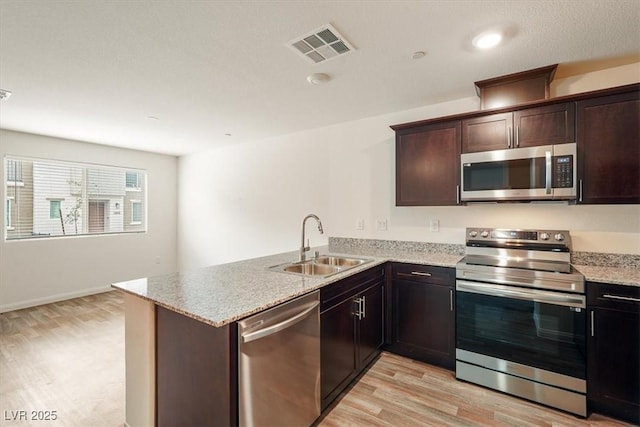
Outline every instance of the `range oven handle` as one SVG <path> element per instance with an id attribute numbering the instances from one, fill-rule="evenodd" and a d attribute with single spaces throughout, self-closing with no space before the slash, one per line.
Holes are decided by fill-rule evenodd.
<path id="1" fill-rule="evenodd" d="M 510 286 L 506 286 L 482 283 L 477 283 L 460 280 L 456 280 L 456 291 L 480 294 L 485 295 L 517 299 L 542 303 L 580 308 L 586 308 L 585 296 L 563 293 L 524 289 Z"/>

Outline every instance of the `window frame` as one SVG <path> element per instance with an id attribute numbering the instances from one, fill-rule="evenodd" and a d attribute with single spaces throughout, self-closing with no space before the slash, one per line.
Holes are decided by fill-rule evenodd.
<path id="1" fill-rule="evenodd" d="M 6 196 L 5 199 L 5 229 L 9 231 L 15 230 L 15 227 L 13 225 L 13 217 L 12 212 L 15 199 L 13 196 Z"/>
<path id="2" fill-rule="evenodd" d="M 131 218 L 129 224 L 130 225 L 141 225 L 142 223 L 143 211 L 142 213 L 143 208 L 143 204 L 141 200 L 131 200 L 130 202 L 131 214 Z M 139 221 L 135 221 L 134 214 L 136 210 L 134 209 L 134 205 L 139 205 L 139 211 L 140 219 Z"/>
<path id="3" fill-rule="evenodd" d="M 148 232 L 147 189 L 148 171 L 142 168 L 57 159 L 20 156 L 6 153 L 0 159 L 3 163 L 2 183 L 5 201 L 5 222 L 3 242 L 18 242 L 75 237 L 99 236 Z M 96 196 L 103 197 L 109 202 L 109 206 L 119 205 L 121 209 L 111 209 L 104 214 L 108 225 L 103 232 L 93 232 L 88 230 L 88 202 Z M 137 221 L 128 222 L 124 215 L 124 208 L 133 195 L 140 204 L 137 208 Z M 21 178 L 23 182 L 8 181 L 8 162 L 13 162 L 11 168 L 21 171 L 21 175 L 15 175 L 16 180 Z M 137 188 L 126 187 L 127 173 L 130 179 L 135 174 Z M 72 222 L 67 218 L 74 209 L 79 213 Z M 79 181 L 78 188 L 71 186 L 71 179 Z M 53 202 L 53 209 L 58 208 L 58 214 L 51 216 Z M 7 216 L 7 205 L 12 210 Z M 69 178 L 64 178 L 69 170 Z M 17 217 L 18 211 L 23 216 Z"/>
<path id="4" fill-rule="evenodd" d="M 49 203 L 49 219 L 52 220 L 60 220 L 62 217 L 60 213 L 60 211 L 62 207 L 62 203 L 65 199 L 57 198 L 46 198 Z M 58 211 L 54 214 L 58 216 L 52 216 L 52 207 L 54 203 L 57 203 L 58 207 Z"/>

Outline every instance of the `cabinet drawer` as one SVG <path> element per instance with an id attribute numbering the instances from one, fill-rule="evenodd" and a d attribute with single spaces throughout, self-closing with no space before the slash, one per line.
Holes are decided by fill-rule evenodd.
<path id="1" fill-rule="evenodd" d="M 587 304 L 591 306 L 627 311 L 636 313 L 640 312 L 640 287 L 608 284 L 593 282 L 587 282 Z"/>
<path id="2" fill-rule="evenodd" d="M 321 308 L 321 312 L 353 296 L 369 287 L 375 283 L 381 281 L 384 276 L 384 266 L 380 265 L 364 271 L 324 287 L 320 289 Z"/>
<path id="3" fill-rule="evenodd" d="M 415 264 L 394 263 L 392 269 L 392 276 L 394 280 L 406 280 L 410 281 L 431 283 L 432 284 L 453 285 L 455 278 L 455 269 L 446 267 L 438 267 L 425 265 Z"/>

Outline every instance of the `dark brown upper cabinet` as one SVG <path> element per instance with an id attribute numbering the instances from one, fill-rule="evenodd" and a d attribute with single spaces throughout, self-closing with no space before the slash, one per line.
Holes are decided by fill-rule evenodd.
<path id="1" fill-rule="evenodd" d="M 396 131 L 396 206 L 443 206 L 459 204 L 460 157 L 461 121 L 438 123 L 417 128 Z"/>
<path id="2" fill-rule="evenodd" d="M 578 203 L 591 204 L 640 204 L 640 92 L 637 88 L 629 92 L 583 100 L 577 103 L 578 161 Z"/>
<path id="3" fill-rule="evenodd" d="M 575 106 L 574 102 L 569 102 L 501 113 L 484 115 L 462 120 L 462 152 L 465 153 L 527 147 L 575 142 Z"/>
<path id="4" fill-rule="evenodd" d="M 577 142 L 578 184 L 578 203 L 593 204 L 640 204 L 640 84 L 635 84 L 531 102 L 517 106 L 465 113 L 390 126 L 396 132 L 396 206 L 443 206 L 459 204 L 460 166 L 460 152 L 464 153 Z"/>

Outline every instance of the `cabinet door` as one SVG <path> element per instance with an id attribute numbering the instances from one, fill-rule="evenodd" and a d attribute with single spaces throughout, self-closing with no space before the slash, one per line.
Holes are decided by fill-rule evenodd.
<path id="1" fill-rule="evenodd" d="M 512 137 L 513 116 L 511 112 L 506 113 L 501 113 L 467 119 L 462 121 L 462 152 L 467 153 L 511 148 L 512 144 Z"/>
<path id="2" fill-rule="evenodd" d="M 383 330 L 384 326 L 383 317 L 383 285 L 381 281 L 358 296 L 362 299 L 362 311 L 358 325 L 359 340 L 358 341 L 358 364 L 359 368 L 363 368 L 379 353 L 379 349 L 383 342 Z"/>
<path id="3" fill-rule="evenodd" d="M 590 314 L 593 318 L 593 332 L 589 335 L 588 350 L 588 393 L 589 405 L 592 410 L 640 424 L 640 314 L 636 312 L 614 310 L 595 307 L 590 307 Z"/>
<path id="4" fill-rule="evenodd" d="M 575 142 L 575 103 L 565 103 L 516 111 L 513 113 L 514 121 L 514 148 L 567 143 Z"/>
<path id="5" fill-rule="evenodd" d="M 460 177 L 460 121 L 454 121 L 426 126 L 408 131 L 404 131 L 396 133 L 396 206 L 442 206 L 458 204 L 458 188 Z"/>
<path id="6" fill-rule="evenodd" d="M 394 350 L 403 355 L 447 368 L 453 369 L 455 361 L 454 299 L 453 287 L 441 285 L 401 280 L 394 280 L 392 284 L 393 290 L 393 344 Z"/>
<path id="7" fill-rule="evenodd" d="M 578 172 L 580 185 L 578 201 L 585 204 L 640 203 L 640 92 L 637 91 L 616 95 L 602 97 L 578 102 L 577 109 Z"/>
<path id="8" fill-rule="evenodd" d="M 355 347 L 356 338 L 354 316 L 354 299 L 350 297 L 321 313 L 321 392 L 323 409 L 334 399 L 355 374 L 356 370 Z"/>

